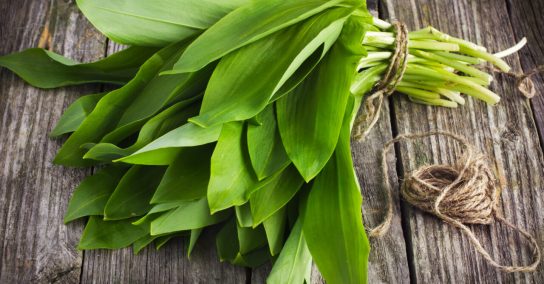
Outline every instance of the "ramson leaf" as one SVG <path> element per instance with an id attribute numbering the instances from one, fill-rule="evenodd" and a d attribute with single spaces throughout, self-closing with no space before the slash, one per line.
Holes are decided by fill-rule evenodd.
<path id="1" fill-rule="evenodd" d="M 249 154 L 253 168 L 259 180 L 263 180 L 265 178 L 272 175 L 280 169 L 285 167 L 290 161 L 283 146 L 277 127 L 276 117 L 273 105 L 269 105 L 259 116 L 261 121 L 261 125 L 256 125 L 248 124 L 247 131 L 247 141 Z"/>
<path id="2" fill-rule="evenodd" d="M 144 63 L 133 80 L 121 88 L 113 91 L 104 96 L 98 103 L 94 109 L 83 122 L 76 132 L 73 133 L 61 148 L 54 161 L 55 163 L 70 166 L 87 166 L 97 163 L 90 160 L 83 159 L 86 150 L 80 147 L 86 143 L 96 143 L 100 141 L 104 135 L 115 128 L 118 121 L 122 116 L 126 107 L 130 105 L 138 94 L 144 89 L 151 80 L 158 77 L 158 74 L 162 68 L 171 57 L 176 55 L 184 45 L 184 43 L 178 43 L 167 47 L 155 54 Z"/>
<path id="3" fill-rule="evenodd" d="M 148 212 L 151 207 L 150 201 L 166 169 L 158 166 L 153 167 L 147 166 L 133 166 L 122 178 L 107 203 L 104 212 L 104 219 L 111 220 L 116 220 L 129 218 L 142 215 Z"/>
<path id="4" fill-rule="evenodd" d="M 266 1 L 252 1 L 228 14 L 207 30 L 193 42 L 182 56 L 172 71 L 174 73 L 193 72 L 202 68 L 210 63 L 239 48 L 260 39 L 277 31 L 304 20 L 327 9 L 340 4 L 353 5 L 353 1 L 333 0 L 294 0 L 290 1 L 278 0 L 268 0 Z"/>
<path id="5" fill-rule="evenodd" d="M 128 246 L 149 233 L 148 227 L 144 226 L 136 226 L 132 224 L 134 219 L 129 219 L 117 221 L 105 221 L 96 216 L 91 216 L 83 232 L 78 248 L 83 250 L 96 249 L 120 249 Z"/>
<path id="6" fill-rule="evenodd" d="M 97 94 L 92 94 L 83 96 L 79 98 L 68 107 L 63 114 L 59 120 L 56 126 L 50 134 L 51 137 L 58 137 L 64 134 L 70 133 L 76 131 L 86 118 L 94 109 L 99 100 L 108 93 L 101 93 Z"/>
<path id="7" fill-rule="evenodd" d="M 134 77 L 140 66 L 152 55 L 157 52 L 157 48 L 135 47 L 130 47 L 104 59 L 91 63 L 79 63 L 47 50 L 38 48 L 27 49 L 21 52 L 0 57 L 0 66 L 7 68 L 11 70 L 28 83 L 33 86 L 41 88 L 55 88 L 64 86 L 88 83 L 104 83 L 123 84 L 129 81 Z"/>
<path id="8" fill-rule="evenodd" d="M 203 126 L 208 126 L 236 120 L 243 120 L 254 116 L 263 110 L 274 94 L 312 54 L 324 44 L 328 47 L 321 50 L 320 58 L 338 37 L 345 19 L 353 10 L 348 8 L 333 8 L 320 13 L 302 22 L 268 36 L 228 54 L 221 59 L 208 84 L 199 116 L 191 119 L 191 121 Z"/>
<path id="9" fill-rule="evenodd" d="M 303 283 L 307 270 L 311 268 L 311 262 L 312 258 L 307 246 L 302 230 L 302 222 L 297 221 L 290 234 L 281 252 L 279 257 L 274 264 L 272 270 L 267 279 L 267 284 L 296 284 Z"/>
<path id="10" fill-rule="evenodd" d="M 313 258 L 325 280 L 329 283 L 367 283 L 367 263 L 370 248 L 362 222 L 361 207 L 362 200 L 358 181 L 354 171 L 350 148 L 350 125 L 354 99 L 351 97 L 342 126 L 342 131 L 339 142 L 334 154 L 320 174 L 315 178 L 303 211 L 303 234 Z"/>
<path id="11" fill-rule="evenodd" d="M 248 0 L 163 0 L 159 1 L 153 0 L 77 0 L 78 6 L 93 25 L 112 40 L 128 45 L 149 46 L 161 46 L 197 35 L 234 9 L 248 2 Z"/>
<path id="12" fill-rule="evenodd" d="M 350 94 L 350 86 L 355 73 L 357 61 L 361 58 L 362 48 L 354 49 L 350 43 L 346 43 L 346 39 L 339 39 L 322 61 L 304 82 L 303 82 L 290 93 L 277 101 L 277 113 L 278 125 L 282 140 L 288 155 L 306 181 L 312 180 L 323 168 L 331 156 L 336 146 L 338 139 L 347 101 Z M 361 37 L 357 35 L 349 41 L 358 41 Z M 348 26 L 354 25 L 350 21 Z M 347 38 L 346 34 L 340 37 Z"/>
<path id="13" fill-rule="evenodd" d="M 157 165 L 167 165 L 171 164 L 184 147 L 193 147 L 208 144 L 217 141 L 221 132 L 222 125 L 207 128 L 203 128 L 191 123 L 187 123 L 165 134 L 131 155 L 120 159 L 116 161 L 134 164 Z"/>
<path id="14" fill-rule="evenodd" d="M 194 97 L 177 103 L 157 114 L 150 119 L 141 127 L 136 140 L 133 144 L 125 148 L 121 148 L 111 143 L 99 143 L 95 145 L 84 155 L 84 159 L 90 159 L 110 162 L 113 160 L 122 158 L 131 154 L 140 149 L 154 140 L 172 130 L 186 123 L 188 118 L 195 114 L 198 110 L 200 105 L 194 102 Z"/>
<path id="15" fill-rule="evenodd" d="M 226 211 L 211 215 L 206 198 L 201 199 L 192 201 L 188 201 L 184 204 L 165 213 L 153 221 L 151 223 L 151 235 L 157 235 L 174 232 L 204 228 L 204 227 L 218 223 L 226 219 L 231 213 Z"/>
<path id="16" fill-rule="evenodd" d="M 206 196 L 206 192 L 210 176 L 210 162 L 213 149 L 210 145 L 195 147 L 190 147 L 183 150 L 168 168 L 161 182 L 152 198 L 151 203 L 160 203 L 178 201 L 186 201 L 200 199 Z"/>
<path id="17" fill-rule="evenodd" d="M 244 123 L 240 122 L 231 122 L 224 125 L 216 147 L 212 156 L 211 163 L 211 175 L 207 194 L 210 207 L 212 213 L 234 206 L 241 205 L 245 203 L 249 197 L 250 192 L 256 187 L 258 181 L 252 168 L 247 151 L 246 140 L 244 136 Z"/>
<path id="18" fill-rule="evenodd" d="M 108 200 L 126 171 L 126 168 L 110 166 L 99 171 L 95 174 L 85 178 L 75 190 L 73 195 L 70 200 L 64 221 L 66 223 L 85 216 L 98 215 L 104 215 L 104 209 Z"/>

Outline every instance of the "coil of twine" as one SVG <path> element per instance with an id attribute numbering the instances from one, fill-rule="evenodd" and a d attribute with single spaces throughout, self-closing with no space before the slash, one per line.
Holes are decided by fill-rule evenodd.
<path id="1" fill-rule="evenodd" d="M 387 211 L 384 221 L 378 226 L 370 230 L 369 236 L 374 237 L 382 236 L 388 231 L 393 217 L 392 200 L 392 190 L 388 179 L 389 175 L 387 164 L 387 153 L 395 143 L 405 140 L 411 140 L 438 135 L 444 136 L 455 140 L 461 144 L 465 150 L 463 156 L 453 165 L 429 165 L 419 168 L 406 176 L 401 189 L 401 195 L 410 205 L 432 214 L 444 221 L 460 229 L 463 234 L 467 236 L 477 252 L 483 256 L 489 264 L 506 272 L 530 272 L 535 271 L 541 260 L 541 253 L 537 241 L 526 231 L 516 226 L 504 218 L 498 210 L 501 188 L 488 163 L 485 155 L 476 152 L 466 139 L 449 132 L 434 131 L 432 132 L 400 135 L 385 144 L 382 154 L 382 168 L 384 180 L 384 185 L 387 195 Z M 493 224 L 497 222 L 502 223 L 522 235 L 529 243 L 532 248 L 533 262 L 525 266 L 511 266 L 501 264 L 490 255 L 467 224 Z"/>
<path id="2" fill-rule="evenodd" d="M 393 217 L 392 194 L 387 163 L 387 153 L 395 143 L 405 140 L 419 139 L 430 136 L 441 135 L 455 140 L 461 144 L 465 150 L 463 156 L 453 165 L 429 165 L 421 167 L 406 176 L 401 188 L 401 195 L 411 205 L 431 214 L 461 230 L 463 234 L 467 236 L 477 252 L 491 265 L 506 272 L 530 272 L 535 271 L 541 260 L 541 253 L 537 241 L 526 231 L 516 226 L 504 218 L 498 210 L 501 188 L 487 161 L 486 156 L 475 151 L 473 147 L 464 138 L 449 132 L 437 131 L 422 133 L 411 133 L 399 135 L 385 144 L 382 154 L 382 167 L 384 186 L 387 198 L 387 211 L 383 222 L 368 233 L 372 237 L 378 237 L 383 235 L 389 230 Z M 408 56 L 408 32 L 406 26 L 398 22 L 394 24 L 396 32 L 395 51 L 383 78 L 364 103 L 364 115 L 356 117 L 353 136 L 357 140 L 362 140 L 368 135 L 379 118 L 384 98 L 392 93 L 402 78 L 406 69 Z M 493 224 L 499 222 L 522 235 L 529 243 L 532 249 L 533 257 L 533 263 L 524 266 L 506 265 L 501 264 L 490 255 L 467 224 Z M 526 97 L 533 97 L 535 91 L 530 80 L 531 76 L 542 71 L 542 66 L 526 74 L 513 74 L 518 80 L 517 87 Z"/>

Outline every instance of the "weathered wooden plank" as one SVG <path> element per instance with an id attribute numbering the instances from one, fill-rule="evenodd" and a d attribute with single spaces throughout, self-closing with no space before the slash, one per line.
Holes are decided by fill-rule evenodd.
<path id="1" fill-rule="evenodd" d="M 50 140 L 47 136 L 64 109 L 77 95 L 97 91 L 96 87 L 69 88 L 52 91 L 43 91 L 32 88 L 3 68 L 0 72 L 0 158 L 2 166 L 0 173 L 0 242 L 1 249 L 0 268 L 0 283 L 61 282 L 79 282 L 81 253 L 75 250 L 83 224 L 79 222 L 65 226 L 62 220 L 71 193 L 79 181 L 88 171 L 53 166 L 51 162 L 62 142 Z M 106 42 L 77 11 L 74 4 L 66 1 L 26 1 L 0 1 L 0 54 L 2 55 L 32 47 L 36 47 L 42 37 L 42 44 L 52 43 L 51 49 L 76 60 L 89 61 L 102 58 Z M 45 31 L 49 31 L 51 38 L 47 38 Z"/>
<path id="2" fill-rule="evenodd" d="M 527 47 L 520 51 L 520 56 L 521 64 L 524 72 L 528 72 L 537 66 L 544 65 L 544 44 L 541 39 L 544 38 L 544 17 L 541 15 L 544 10 L 544 1 L 517 1 L 507 0 L 507 6 L 513 30 L 513 35 L 516 40 L 520 40 L 524 37 L 527 37 L 528 41 Z M 538 94 L 531 101 L 534 113 L 534 118 L 538 127 L 542 146 L 544 143 L 544 76 L 538 74 L 532 78 Z"/>
<path id="3" fill-rule="evenodd" d="M 189 260 L 187 256 L 187 241 L 176 237 L 158 251 L 152 246 L 145 249 L 135 256 L 130 248 L 119 250 L 100 250 L 86 251 L 83 263 L 83 269 L 81 283 L 246 283 L 246 272 L 244 268 L 236 267 L 226 263 L 220 263 L 215 250 L 215 242 L 213 236 L 205 233 L 195 248 Z"/>
<path id="4" fill-rule="evenodd" d="M 395 98 L 395 122 L 399 133 L 420 132 L 438 129 L 451 131 L 465 136 L 480 149 L 490 155 L 507 182 L 502 194 L 502 209 L 506 218 L 535 235 L 540 245 L 544 245 L 543 220 L 540 209 L 544 201 L 542 186 L 544 180 L 543 157 L 530 105 L 514 89 L 514 81 L 504 76 L 496 76 L 497 81 L 493 85 L 493 89 L 503 97 L 502 103 L 495 107 L 487 106 L 481 102 L 469 99 L 467 105 L 458 109 L 447 109 L 415 105 L 400 97 Z M 408 207 L 405 216 L 409 225 L 409 238 L 411 259 L 414 268 L 412 279 L 422 283 L 544 283 L 544 271 L 541 267 L 536 273 L 522 274 L 505 274 L 488 265 L 484 259 L 477 254 L 468 241 L 460 232 L 429 215 Z M 412 28 L 420 28 L 430 24 L 446 32 L 488 46 L 491 51 L 497 51 L 515 44 L 505 2 L 492 0 L 480 1 L 460 0 L 413 0 L 409 1 L 387 1 L 386 6 L 390 16 L 406 22 Z M 477 236 L 496 258 L 500 259 L 502 263 L 527 264 L 532 260 L 529 251 L 518 235 L 500 225 L 488 226 L 471 226 Z M 400 146 L 403 169 L 407 172 L 424 163 L 452 163 L 461 149 L 453 142 L 439 137 Z M 519 57 L 513 56 L 508 61 L 519 71 Z"/>

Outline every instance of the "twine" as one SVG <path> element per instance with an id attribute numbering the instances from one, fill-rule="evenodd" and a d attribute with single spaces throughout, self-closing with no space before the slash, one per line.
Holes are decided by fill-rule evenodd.
<path id="1" fill-rule="evenodd" d="M 370 231 L 369 235 L 373 237 L 381 236 L 388 231 L 393 217 L 392 200 L 392 193 L 387 164 L 387 153 L 394 144 L 401 141 L 440 135 L 456 140 L 466 149 L 462 157 L 453 165 L 437 165 L 423 166 L 405 177 L 401 190 L 402 197 L 413 206 L 436 216 L 445 222 L 457 227 L 461 232 L 467 236 L 477 252 L 483 256 L 489 264 L 506 272 L 534 272 L 541 259 L 541 253 L 537 241 L 526 231 L 506 220 L 498 211 L 498 206 L 501 188 L 488 164 L 484 155 L 476 152 L 466 139 L 449 132 L 435 131 L 432 132 L 400 135 L 385 144 L 382 155 L 382 167 L 384 178 L 384 186 L 387 193 L 387 211 L 384 222 Z M 521 234 L 531 244 L 533 256 L 533 262 L 526 266 L 513 266 L 503 265 L 497 262 L 482 245 L 473 232 L 466 224 L 492 224 L 496 221 L 500 222 Z"/>
<path id="2" fill-rule="evenodd" d="M 532 77 L 537 74 L 544 73 L 544 65 L 540 65 L 529 71 L 525 73 L 503 72 L 499 70 L 493 70 L 493 72 L 507 75 L 516 78 L 516 87 L 525 97 L 529 99 L 533 98 L 536 94 L 536 89 L 532 80 Z"/>
<path id="3" fill-rule="evenodd" d="M 401 81 L 406 70 L 408 59 L 408 30 L 405 24 L 400 22 L 393 23 L 396 31 L 396 35 L 394 52 L 391 58 L 390 62 L 382 79 L 375 88 L 372 94 L 365 99 L 364 106 L 364 110 L 363 114 L 357 117 L 355 121 L 354 132 L 353 137 L 358 141 L 363 140 L 369 133 L 378 121 L 383 103 L 384 97 L 393 93 L 398 85 Z"/>

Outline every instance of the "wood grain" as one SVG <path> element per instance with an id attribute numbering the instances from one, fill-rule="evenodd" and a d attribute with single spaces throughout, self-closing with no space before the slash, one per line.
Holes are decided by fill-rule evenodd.
<path id="1" fill-rule="evenodd" d="M 395 98 L 395 123 L 399 133 L 420 132 L 438 129 L 451 131 L 465 136 L 480 149 L 489 155 L 507 182 L 502 194 L 502 209 L 506 218 L 535 235 L 540 245 L 544 245 L 543 218 L 539 209 L 544 202 L 542 187 L 544 181 L 543 158 L 530 104 L 515 91 L 513 79 L 497 76 L 492 88 L 503 98 L 500 104 L 494 107 L 488 106 L 481 102 L 469 99 L 467 105 L 458 109 L 436 108 L 416 105 L 399 96 Z M 505 274 L 488 265 L 475 251 L 466 238 L 460 232 L 429 215 L 407 207 L 405 217 L 408 224 L 411 261 L 413 265 L 412 279 L 421 283 L 542 283 L 544 279 L 542 265 L 536 273 L 522 274 Z M 390 16 L 406 22 L 411 29 L 432 25 L 446 32 L 487 46 L 492 51 L 498 51 L 515 44 L 505 2 L 492 0 L 481 1 L 431 0 L 413 0 L 409 1 L 387 1 L 385 6 Z M 505 263 L 521 264 L 531 262 L 529 251 L 517 235 L 501 226 L 473 226 L 474 231 L 493 256 Z M 408 172 L 425 163 L 452 163 L 459 153 L 459 147 L 447 139 L 433 138 L 400 146 L 403 171 Z M 520 68 L 518 56 L 512 56 L 507 60 L 515 69 Z"/>
<path id="2" fill-rule="evenodd" d="M 61 145 L 61 141 L 49 140 L 48 134 L 65 108 L 79 95 L 96 91 L 94 87 L 65 88 L 53 91 L 43 91 L 32 88 L 3 68 L 0 72 L 0 154 L 1 167 L 0 172 L 0 283 L 36 283 L 60 282 L 71 283 L 78 282 L 81 268 L 81 254 L 76 247 L 82 228 L 81 222 L 66 226 L 61 222 L 72 190 L 88 171 L 75 169 L 68 169 L 52 165 L 51 161 Z M 79 61 L 90 61 L 104 57 L 105 39 L 95 31 L 71 3 L 64 1 L 30 1 L 0 1 L 0 43 L 0 55 L 37 46 L 41 36 L 48 29 L 53 44 L 49 48 L 56 52 Z"/>
<path id="3" fill-rule="evenodd" d="M 544 17 L 541 15 L 544 10 L 544 1 L 516 1 L 508 0 L 506 8 L 508 9 L 510 21 L 512 25 L 513 33 L 513 37 L 518 41 L 525 37 L 527 38 L 528 42 L 527 46 L 520 51 L 520 59 L 523 72 L 528 72 L 532 70 L 536 67 L 544 64 L 544 43 L 542 40 L 544 36 Z M 536 97 L 531 100 L 531 104 L 534 112 L 534 118 L 538 127 L 542 146 L 544 143 L 544 74 L 535 75 L 532 79 L 537 91 Z"/>

